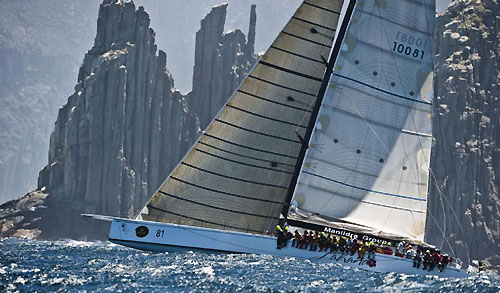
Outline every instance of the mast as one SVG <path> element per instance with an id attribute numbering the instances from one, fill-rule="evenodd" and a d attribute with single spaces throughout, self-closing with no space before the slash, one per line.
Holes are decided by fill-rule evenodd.
<path id="1" fill-rule="evenodd" d="M 321 106 L 333 69 L 341 48 L 351 17 L 353 13 L 356 2 L 356 0 L 350 0 L 345 14 L 333 49 L 328 62 L 323 59 L 326 67 L 326 71 L 322 82 L 320 90 L 317 96 L 306 133 L 304 139 L 297 134 L 302 144 L 298 159 L 294 170 L 292 179 L 288 188 L 288 192 L 287 197 L 283 206 L 282 214 L 286 220 L 290 205 L 304 160 L 318 116 Z"/>

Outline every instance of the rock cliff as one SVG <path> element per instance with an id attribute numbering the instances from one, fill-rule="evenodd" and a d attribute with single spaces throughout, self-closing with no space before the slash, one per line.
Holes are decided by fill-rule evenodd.
<path id="1" fill-rule="evenodd" d="M 57 113 L 57 109 L 63 104 L 72 90 L 81 60 L 81 57 L 91 44 L 95 29 L 95 20 L 97 1 L 93 0 L 84 2 L 60 0 L 46 1 L 18 1 L 0 0 L 0 165 L 0 203 L 19 196 L 36 187 L 36 180 L 39 170 L 46 164 L 49 139 Z"/>
<path id="2" fill-rule="evenodd" d="M 426 239 L 447 251 L 456 253 L 467 264 L 468 260 L 478 260 L 485 259 L 495 266 L 500 266 L 500 201 L 498 197 L 500 182 L 500 41 L 500 5 L 496 0 L 472 1 L 453 1 L 446 13 L 437 18 L 437 57 L 435 85 L 436 104 L 433 130 L 435 141 L 431 162 L 430 193 L 429 200 Z"/>
<path id="3" fill-rule="evenodd" d="M 256 18 L 254 4 L 251 9 L 251 14 L 249 34 L 249 42 L 246 43 L 244 34 L 239 30 L 234 30 L 224 34 L 224 27 L 226 16 L 226 11 L 227 5 L 223 4 L 212 9 L 211 13 L 206 16 L 201 22 L 201 28 L 196 34 L 196 38 L 195 61 L 193 79 L 193 90 L 189 95 L 190 107 L 199 119 L 201 129 L 205 129 L 216 114 L 222 107 L 234 90 L 241 82 L 244 78 L 249 70 L 257 60 L 257 56 L 253 54 L 255 37 L 255 26 Z"/>
<path id="4" fill-rule="evenodd" d="M 210 121 L 257 59 L 256 55 L 242 56 L 254 45 L 245 41 L 245 36 L 239 30 L 223 34 L 227 4 L 217 7 L 206 17 L 198 34 L 203 45 L 196 45 L 203 53 L 195 61 L 194 88 L 205 89 L 184 96 L 175 90 L 173 78 L 166 68 L 166 53 L 157 50 L 154 31 L 150 27 L 150 18 L 142 7 L 136 8 L 132 1 L 105 0 L 100 7 L 94 46 L 85 56 L 79 72 L 74 94 L 69 97 L 67 104 L 60 109 L 53 133 L 50 138 L 49 163 L 40 173 L 38 183 L 40 189 L 16 201 L 9 202 L 0 207 L 5 211 L 0 217 L 1 236 L 24 234 L 45 239 L 65 237 L 80 238 L 84 235 L 94 238 L 99 238 L 94 228 L 87 225 L 78 215 L 83 212 L 128 217 L 137 213 L 200 134 L 199 114 Z M 208 81 L 218 84 L 215 90 L 200 87 L 195 83 Z M 20 205 L 21 200 L 31 204 Z M 199 74 L 198 70 L 203 70 L 204 76 Z"/>

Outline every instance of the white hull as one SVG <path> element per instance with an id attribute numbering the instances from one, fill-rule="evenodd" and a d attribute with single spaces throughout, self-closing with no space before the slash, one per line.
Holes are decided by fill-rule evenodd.
<path id="1" fill-rule="evenodd" d="M 282 257 L 293 257 L 313 261 L 339 263 L 350 267 L 379 272 L 391 272 L 407 274 L 436 275 L 443 277 L 468 277 L 467 273 L 454 267 L 448 267 L 439 274 L 437 268 L 430 272 L 414 268 L 411 260 L 389 255 L 376 254 L 376 267 L 369 267 L 366 259 L 360 260 L 353 256 L 306 250 L 289 247 L 278 250 L 276 246 L 276 238 L 267 236 L 205 228 L 153 222 L 113 218 L 109 236 L 111 242 L 138 249 L 157 252 L 167 252 L 191 250 L 198 250 L 227 253 L 265 254 Z M 135 234 L 138 226 L 146 226 L 149 231 L 145 237 L 139 237 Z"/>

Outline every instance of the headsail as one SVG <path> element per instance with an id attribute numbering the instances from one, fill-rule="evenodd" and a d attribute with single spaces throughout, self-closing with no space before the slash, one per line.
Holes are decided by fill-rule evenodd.
<path id="1" fill-rule="evenodd" d="M 415 240 L 423 240 L 426 214 L 428 183 L 428 170 L 432 138 L 431 133 L 431 105 L 433 98 L 433 72 L 434 46 L 433 42 L 435 0 L 406 0 L 402 1 L 370 0 L 359 0 L 354 13 L 338 60 L 322 105 L 293 199 L 289 218 L 325 223 L 344 223 L 351 229 L 355 228 L 375 234 L 396 235 Z"/>
<path id="2" fill-rule="evenodd" d="M 258 233 L 264 233 L 277 223 L 288 193 L 288 189 L 302 144 L 297 135 L 303 137 L 311 118 L 311 107 L 314 103 L 325 74 L 325 65 L 321 59 L 327 59 L 331 49 L 343 0 L 306 0 L 298 9 L 292 18 L 250 74 L 202 136 L 149 202 L 142 218 L 146 220 Z"/>

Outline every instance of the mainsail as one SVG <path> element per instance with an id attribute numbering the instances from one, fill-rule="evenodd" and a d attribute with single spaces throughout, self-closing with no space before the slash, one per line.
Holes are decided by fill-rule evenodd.
<path id="1" fill-rule="evenodd" d="M 426 214 L 430 152 L 432 139 L 431 130 L 431 105 L 433 98 L 433 69 L 434 49 L 433 44 L 435 0 L 408 0 L 398 1 L 376 0 L 359 0 L 357 5 L 320 110 L 316 125 L 293 198 L 289 218 L 324 224 L 328 222 L 377 235 L 395 235 L 416 241 L 423 241 Z"/>
<path id="2" fill-rule="evenodd" d="M 237 91 L 205 131 L 198 141 L 155 194 L 141 215 L 146 220 L 264 234 L 276 225 L 289 193 L 289 188 L 303 144 L 302 139 L 311 120 L 312 108 L 317 98 L 325 73 L 326 67 L 323 60 L 327 60 L 330 53 L 343 1 L 339 0 L 307 0 L 302 3 L 294 15 Z"/>

